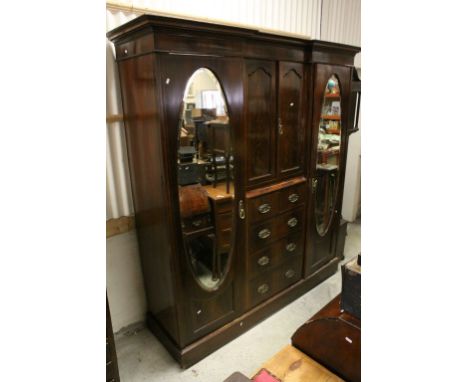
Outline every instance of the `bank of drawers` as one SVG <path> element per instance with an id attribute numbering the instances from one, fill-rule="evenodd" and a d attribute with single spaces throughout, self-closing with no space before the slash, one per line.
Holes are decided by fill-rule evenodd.
<path id="1" fill-rule="evenodd" d="M 305 182 L 266 193 L 262 193 L 247 200 L 247 215 L 249 223 L 248 240 L 247 276 L 249 280 L 248 289 L 248 306 L 251 308 L 298 281 L 302 275 L 303 252 L 306 187 Z"/>

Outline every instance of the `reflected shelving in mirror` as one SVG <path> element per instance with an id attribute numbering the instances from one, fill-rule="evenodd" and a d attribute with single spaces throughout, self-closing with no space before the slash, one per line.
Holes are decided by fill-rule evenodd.
<path id="1" fill-rule="evenodd" d="M 218 288 L 227 271 L 232 250 L 234 194 L 234 156 L 231 129 L 226 101 L 221 86 L 213 72 L 204 67 L 194 72 L 188 81 L 185 89 L 178 129 L 178 156 L 177 160 L 180 210 L 184 246 L 195 276 L 201 287 L 208 290 L 214 290 Z"/>
<path id="2" fill-rule="evenodd" d="M 338 78 L 334 75 L 327 82 L 324 93 L 320 118 L 317 146 L 316 169 L 315 206 L 315 218 L 317 231 L 322 237 L 327 233 L 333 217 L 333 213 L 337 195 L 339 174 L 341 137 L 342 130 L 341 121 L 341 95 Z"/>

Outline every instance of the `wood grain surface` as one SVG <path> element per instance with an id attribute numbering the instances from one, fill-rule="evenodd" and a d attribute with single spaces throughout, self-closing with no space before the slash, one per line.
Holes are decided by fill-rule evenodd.
<path id="1" fill-rule="evenodd" d="M 261 366 L 278 378 L 283 382 L 308 382 L 312 381 L 317 382 L 330 382 L 343 381 L 343 380 L 325 368 L 291 345 L 288 345 Z"/>

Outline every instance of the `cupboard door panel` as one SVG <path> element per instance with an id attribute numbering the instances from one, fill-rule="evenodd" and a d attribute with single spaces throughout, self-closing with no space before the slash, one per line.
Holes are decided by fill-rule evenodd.
<path id="1" fill-rule="evenodd" d="M 279 62 L 278 101 L 278 169 L 279 175 L 283 177 L 302 172 L 304 168 L 304 156 L 305 134 L 303 105 L 304 99 L 304 66 L 298 63 L 284 62 Z"/>
<path id="2" fill-rule="evenodd" d="M 275 62 L 260 60 L 246 60 L 246 88 L 245 101 L 247 133 L 247 181 L 248 185 L 256 184 L 270 180 L 275 176 L 276 140 L 276 103 L 276 77 Z"/>

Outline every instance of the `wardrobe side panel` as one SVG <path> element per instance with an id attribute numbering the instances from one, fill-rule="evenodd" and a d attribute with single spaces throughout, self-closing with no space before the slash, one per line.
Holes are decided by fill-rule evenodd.
<path id="1" fill-rule="evenodd" d="M 179 342 L 174 292 L 171 267 L 170 220 L 169 214 L 171 210 L 167 204 L 164 185 L 165 181 L 163 168 L 164 158 L 161 143 L 161 111 L 156 89 L 156 56 L 151 54 L 120 61 L 119 70 L 122 93 L 122 99 L 125 118 L 125 128 L 137 230 L 142 267 L 149 310 L 175 341 Z"/>

